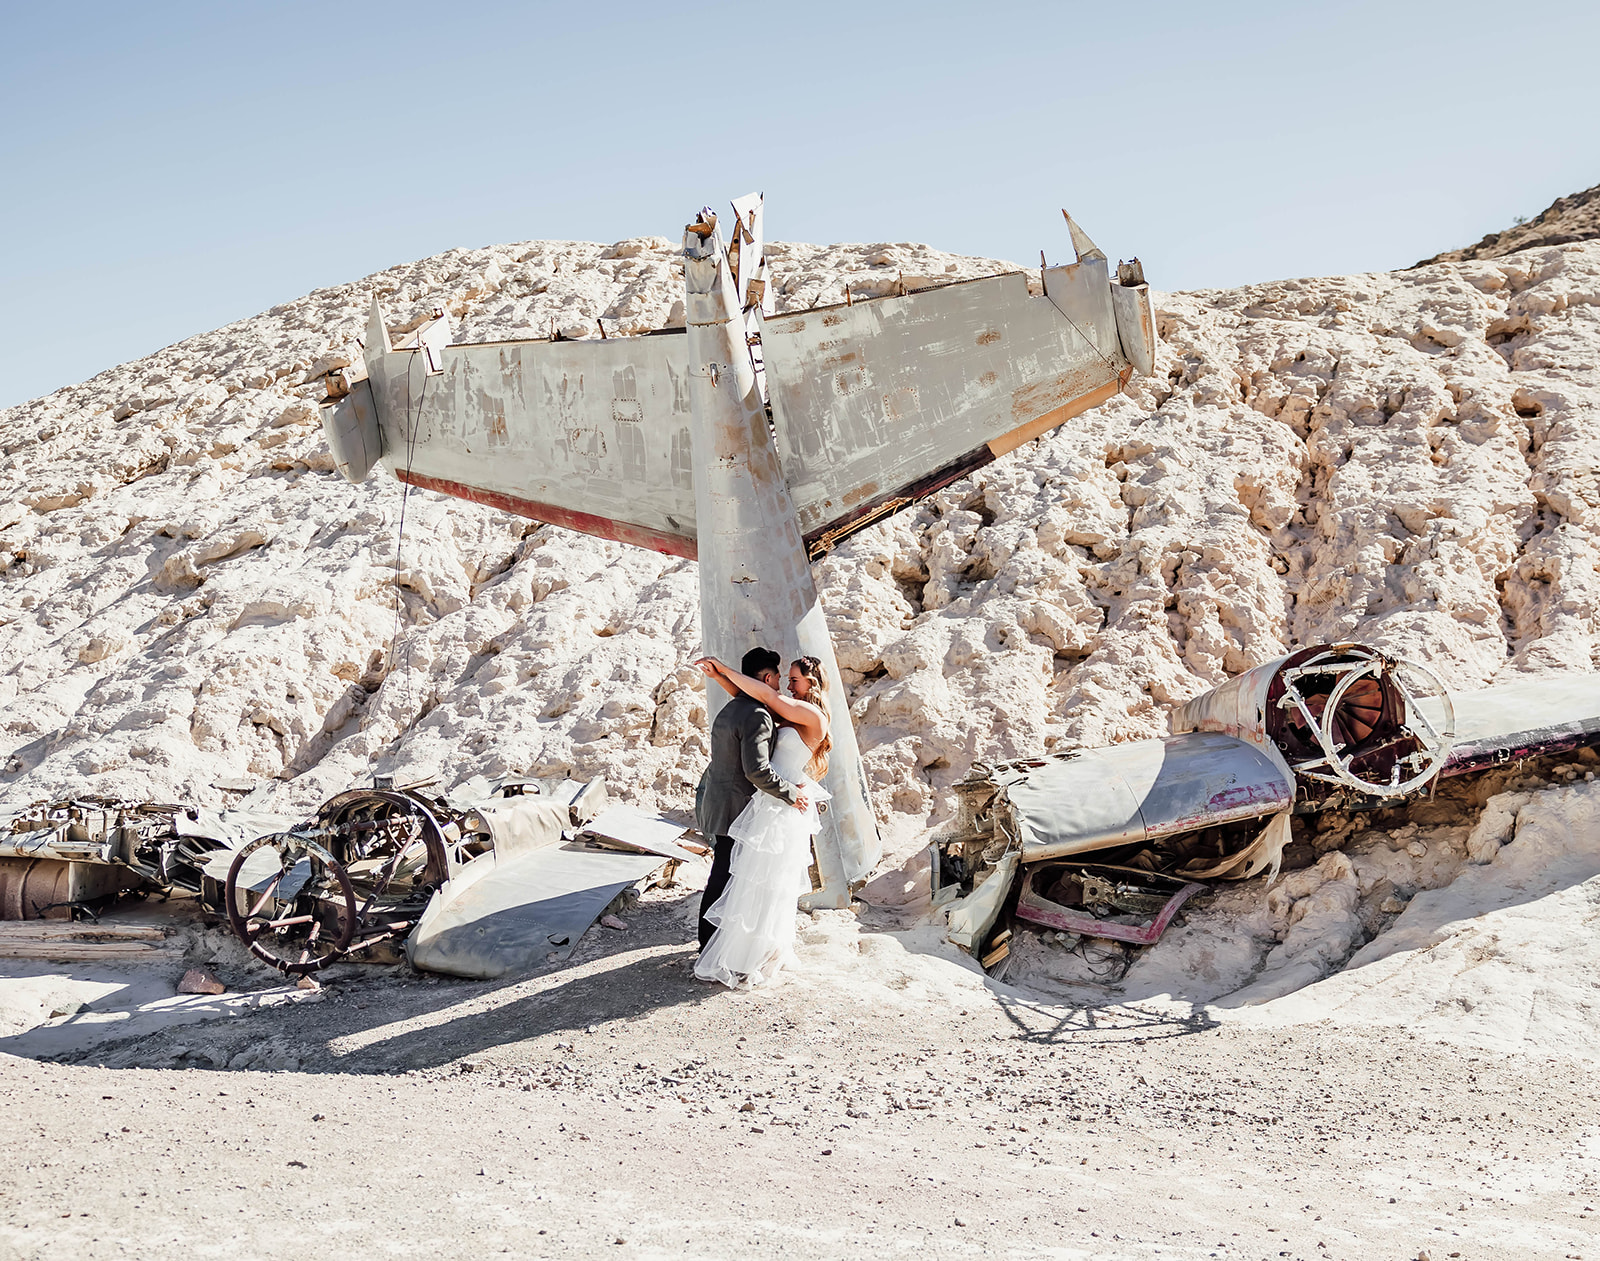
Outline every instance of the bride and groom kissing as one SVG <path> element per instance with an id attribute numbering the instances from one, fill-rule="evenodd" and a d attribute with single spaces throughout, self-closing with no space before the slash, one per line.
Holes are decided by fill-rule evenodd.
<path id="1" fill-rule="evenodd" d="M 738 671 L 709 656 L 694 665 L 731 695 L 711 726 L 710 763 L 697 791 L 696 822 L 703 836 L 715 843 L 712 867 L 701 903 L 696 977 L 740 989 L 769 983 L 792 954 L 797 897 L 810 891 L 811 840 L 819 826 L 819 804 L 830 796 L 819 783 L 827 770 L 830 722 L 823 671 L 817 657 L 801 656 L 790 665 L 784 694 L 778 653 L 760 646 L 745 653 Z"/>

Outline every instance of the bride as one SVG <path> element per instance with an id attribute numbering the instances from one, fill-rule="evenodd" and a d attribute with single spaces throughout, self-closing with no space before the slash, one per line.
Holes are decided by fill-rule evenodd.
<path id="1" fill-rule="evenodd" d="M 708 656 L 694 663 L 733 696 L 742 691 L 771 710 L 779 726 L 771 754 L 772 769 L 783 778 L 802 787 L 803 809 L 763 792 L 758 792 L 728 829 L 735 842 L 726 889 L 705 915 L 718 928 L 696 962 L 695 976 L 738 988 L 751 988 L 768 983 L 792 956 L 797 898 L 812 887 L 807 873 L 812 860 L 811 839 L 819 827 L 817 803 L 830 795 L 817 783 L 826 772 L 831 745 L 825 683 L 819 659 L 804 656 L 791 663 L 788 676 L 789 696 Z"/>

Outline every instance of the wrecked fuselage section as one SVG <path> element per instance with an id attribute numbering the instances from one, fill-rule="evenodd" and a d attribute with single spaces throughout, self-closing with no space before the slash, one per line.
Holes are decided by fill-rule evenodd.
<path id="1" fill-rule="evenodd" d="M 1312 646 L 1254 668 L 1184 705 L 1171 717 L 1172 736 L 975 768 L 956 788 L 957 813 L 933 844 L 934 906 L 947 912 L 949 939 L 990 966 L 1004 958 L 1011 917 L 1058 931 L 1140 945 L 1154 943 L 1187 900 L 1206 891 L 1205 882 L 1278 874 L 1293 836 L 1292 817 L 1327 810 L 1392 808 L 1425 795 L 1439 779 L 1484 769 L 1510 760 L 1600 744 L 1600 678 L 1591 675 L 1538 677 L 1454 694 L 1428 669 L 1357 643 Z"/>

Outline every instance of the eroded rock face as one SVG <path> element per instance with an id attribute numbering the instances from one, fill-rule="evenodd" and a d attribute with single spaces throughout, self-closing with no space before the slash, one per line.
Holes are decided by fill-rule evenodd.
<path id="1" fill-rule="evenodd" d="M 1159 734 L 1173 705 L 1297 644 L 1353 637 L 1421 659 L 1464 688 L 1516 671 L 1591 667 L 1596 645 L 1600 242 L 1400 273 L 1300 281 L 1159 297 L 1159 371 L 1118 399 L 847 543 L 817 566 L 878 809 L 893 835 L 913 836 L 944 813 L 944 789 L 976 760 Z M 455 781 L 474 773 L 605 774 L 617 794 L 646 805 L 687 805 L 705 757 L 695 566 L 402 487 L 382 472 L 355 488 L 334 474 L 316 420 L 321 373 L 348 361 L 371 294 L 404 329 L 441 304 L 459 317 L 463 339 L 642 329 L 682 320 L 676 247 L 659 237 L 609 245 L 545 242 L 450 253 L 293 302 L 0 414 L 0 798 L 95 792 L 217 803 L 219 780 L 281 779 L 279 808 L 307 807 L 371 773 Z M 911 245 L 778 246 L 772 260 L 784 307 L 1008 268 Z"/>
<path id="2" fill-rule="evenodd" d="M 1120 398 L 851 544 L 818 568 L 875 781 L 897 810 L 937 810 L 942 790 L 974 760 L 1159 734 L 1173 705 L 1295 645 L 1354 638 L 1432 664 L 1452 687 L 1477 687 L 1508 672 L 1592 668 L 1596 645 L 1595 506 L 1600 394 L 1600 245 L 1581 245 L 1408 273 L 1292 282 L 1161 298 L 1159 371 Z"/>

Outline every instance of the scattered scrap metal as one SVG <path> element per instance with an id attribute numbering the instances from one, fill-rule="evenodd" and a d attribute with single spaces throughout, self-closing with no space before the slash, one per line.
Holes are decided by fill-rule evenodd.
<path id="1" fill-rule="evenodd" d="M 398 786 L 386 780 L 335 795 L 305 821 L 263 810 L 259 791 L 230 811 L 85 797 L 0 813 L 0 909 L 6 919 L 66 918 L 125 889 L 188 892 L 222 915 L 256 958 L 289 975 L 308 975 L 346 957 L 404 943 L 415 966 L 465 975 L 491 976 L 565 955 L 620 893 L 647 878 L 669 883 L 678 864 L 699 852 L 684 842 L 685 827 L 608 802 L 605 781 L 486 780 L 478 776 L 448 793 L 429 792 L 429 782 Z"/>
<path id="2" fill-rule="evenodd" d="M 683 323 L 642 336 L 459 342 L 447 312 L 393 335 L 375 298 L 362 342 L 362 360 L 330 378 L 322 419 L 334 465 L 357 484 L 381 464 L 400 481 L 544 522 L 697 561 L 704 651 L 735 660 L 755 642 L 822 661 L 834 715 L 849 708 L 809 564 L 840 543 L 1118 395 L 1135 376 L 1152 374 L 1159 340 L 1149 288 L 1137 258 L 1117 266 L 1064 211 L 1075 261 L 1041 266 L 1036 285 L 1016 271 L 957 282 L 930 276 L 872 297 L 846 290 L 844 303 L 780 313 L 764 249 L 764 201 L 759 193 L 736 199 L 722 219 L 706 207 L 683 230 Z M 805 899 L 809 907 L 844 907 L 880 858 L 881 844 L 851 722 L 835 721 L 826 787 L 832 796 L 814 844 L 819 887 Z M 725 698 L 714 688 L 706 701 L 713 720 Z"/>
<path id="3" fill-rule="evenodd" d="M 173 889 L 200 895 L 205 884 L 204 868 L 215 855 L 267 831 L 286 826 L 293 820 L 260 808 L 261 793 L 246 797 L 237 808 L 225 811 L 171 804 L 130 802 L 106 797 L 81 797 L 0 811 L 0 919 L 70 918 L 73 910 L 128 888 Z"/>
<path id="4" fill-rule="evenodd" d="M 1426 795 L 1438 779 L 1600 743 L 1600 676 L 1565 674 L 1521 679 L 1483 690 L 1452 692 L 1428 669 L 1358 643 L 1312 646 L 1254 668 L 1185 704 L 1173 715 L 1171 736 L 975 768 L 956 786 L 956 817 L 932 844 L 934 906 L 947 909 L 948 938 L 990 967 L 1005 958 L 1010 940 L 1009 917 L 1057 930 L 1142 945 L 1156 941 L 1186 901 L 1205 890 L 1204 881 L 1277 874 L 1292 836 L 1291 817 L 1332 809 L 1393 808 Z"/>

